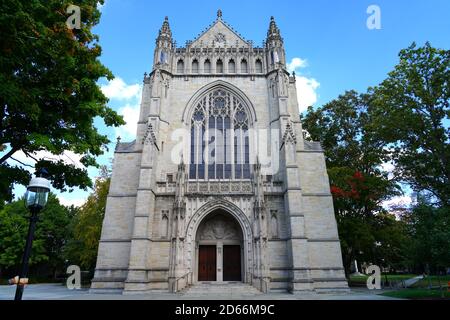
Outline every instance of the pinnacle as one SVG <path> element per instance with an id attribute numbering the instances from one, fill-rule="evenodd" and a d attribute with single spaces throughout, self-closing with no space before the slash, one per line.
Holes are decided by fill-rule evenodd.
<path id="1" fill-rule="evenodd" d="M 269 29 L 267 33 L 267 39 L 281 39 L 280 31 L 276 24 L 275 19 L 273 16 L 271 16 L 270 21 Z"/>
<path id="2" fill-rule="evenodd" d="M 160 30 L 159 33 L 160 36 L 164 36 L 170 38 L 172 37 L 172 33 L 171 32 L 169 23 L 168 18 L 168 16 L 165 16 L 164 21 Z"/>

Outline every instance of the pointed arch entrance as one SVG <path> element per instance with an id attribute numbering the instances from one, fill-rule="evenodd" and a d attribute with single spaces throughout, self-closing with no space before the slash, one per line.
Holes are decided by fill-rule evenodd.
<path id="1" fill-rule="evenodd" d="M 216 267 L 216 278 L 208 281 L 235 281 L 250 282 L 250 275 L 252 271 L 252 230 L 250 222 L 248 218 L 241 209 L 232 202 L 224 199 L 217 199 L 208 202 L 199 208 L 189 220 L 186 230 L 186 243 L 185 258 L 189 269 L 192 273 L 194 282 L 201 281 L 206 281 L 201 275 L 199 279 L 200 253 L 200 246 L 205 246 L 210 245 L 216 247 L 213 249 L 201 249 L 210 252 L 202 254 L 214 256 L 211 252 L 216 251 Z M 214 269 L 214 261 L 207 260 L 206 264 L 212 264 L 211 269 Z M 230 279 L 241 279 L 239 280 L 228 280 Z M 226 257 L 224 261 L 224 253 Z"/>
<path id="2" fill-rule="evenodd" d="M 243 238 L 242 231 L 237 221 L 228 213 L 222 209 L 218 209 L 213 211 L 203 219 L 198 228 L 196 236 L 196 249 L 197 281 L 242 281 L 243 277 L 243 266 L 242 262 L 244 253 L 243 250 Z"/>

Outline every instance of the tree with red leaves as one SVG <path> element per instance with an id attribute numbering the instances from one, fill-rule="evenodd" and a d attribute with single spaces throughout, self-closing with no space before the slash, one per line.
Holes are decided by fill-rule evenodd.
<path id="1" fill-rule="evenodd" d="M 320 141 L 324 148 L 337 222 L 346 274 L 349 275 L 351 266 L 354 260 L 390 265 L 397 261 L 401 258 L 390 253 L 388 259 L 380 255 L 380 243 L 386 244 L 382 248 L 393 249 L 400 247 L 399 239 L 387 239 L 382 231 L 384 223 L 396 223 L 395 216 L 386 212 L 382 206 L 382 202 L 399 193 L 396 182 L 388 178 L 388 173 L 381 171 L 381 166 L 386 159 L 386 152 L 383 145 L 374 139 L 370 130 L 370 115 L 369 110 L 370 96 L 358 94 L 354 91 L 350 91 L 316 110 L 309 108 L 307 114 L 303 118 L 303 126 L 309 133 L 312 140 Z"/>

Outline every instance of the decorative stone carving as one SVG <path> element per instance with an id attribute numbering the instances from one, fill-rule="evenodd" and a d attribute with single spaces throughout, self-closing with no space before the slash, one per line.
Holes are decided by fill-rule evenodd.
<path id="1" fill-rule="evenodd" d="M 244 193 L 252 193 L 252 185 L 250 181 L 240 182 L 241 183 L 226 181 L 218 182 L 204 181 L 190 182 L 189 181 L 187 189 L 188 193 L 216 194 L 223 194 L 223 195 L 239 193 L 243 192 Z"/>
<path id="2" fill-rule="evenodd" d="M 162 210 L 161 217 L 161 226 L 160 230 L 161 234 L 161 238 L 168 238 L 169 224 L 169 210 Z"/>
<path id="3" fill-rule="evenodd" d="M 199 240 L 240 240 L 239 232 L 237 228 L 235 223 L 230 219 L 226 219 L 222 216 L 217 216 L 213 218 L 205 222 L 205 223 L 200 231 Z"/>
<path id="4" fill-rule="evenodd" d="M 279 85 L 279 92 L 280 96 L 287 96 L 288 94 L 288 88 L 289 80 L 289 76 L 284 73 L 284 71 L 278 70 L 277 79 L 277 81 Z"/>
<path id="5" fill-rule="evenodd" d="M 297 143 L 297 139 L 293 128 L 291 122 L 288 122 L 286 125 L 282 139 L 282 144 L 288 143 L 295 144 Z"/>
<path id="6" fill-rule="evenodd" d="M 149 122 L 147 126 L 147 129 L 144 135 L 144 137 L 142 143 L 147 145 L 150 144 L 156 144 L 156 137 L 152 124 Z"/>
<path id="7" fill-rule="evenodd" d="M 222 32 L 221 34 L 220 32 L 216 34 L 214 39 L 215 39 L 216 42 L 221 43 L 225 42 L 226 41 L 226 37 Z"/>

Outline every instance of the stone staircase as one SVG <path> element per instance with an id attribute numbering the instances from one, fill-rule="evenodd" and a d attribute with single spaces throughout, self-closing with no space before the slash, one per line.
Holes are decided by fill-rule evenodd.
<path id="1" fill-rule="evenodd" d="M 240 282 L 199 282 L 182 291 L 181 294 L 187 298 L 198 299 L 221 299 L 226 300 L 230 299 L 249 298 L 256 297 L 264 294 L 254 287 L 249 284 Z"/>

